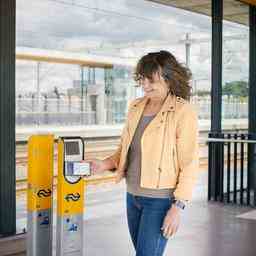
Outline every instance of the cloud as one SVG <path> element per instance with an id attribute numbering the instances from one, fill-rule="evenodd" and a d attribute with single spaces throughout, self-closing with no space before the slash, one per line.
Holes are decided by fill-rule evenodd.
<path id="1" fill-rule="evenodd" d="M 122 0 L 104 1 L 82 1 L 74 0 L 75 5 L 70 5 L 71 1 L 63 0 L 59 2 L 50 0 L 42 1 L 36 0 L 32 1 L 21 0 L 17 0 L 17 42 L 19 46 L 23 46 L 29 42 L 29 46 L 49 48 L 65 48 L 65 41 L 70 46 L 70 42 L 74 42 L 73 48 L 75 48 L 75 44 L 79 39 L 83 38 L 85 45 L 90 43 L 90 39 L 95 38 L 100 41 L 116 44 L 122 42 L 130 42 L 148 40 L 168 40 L 176 44 L 177 39 L 189 31 L 208 31 L 210 28 L 210 20 L 196 14 L 191 14 L 171 7 L 167 7 L 147 1 L 126 1 Z M 202 22 L 201 20 L 208 20 L 208 22 Z"/>
<path id="2" fill-rule="evenodd" d="M 172 51 L 181 61 L 185 62 L 185 50 L 184 43 L 180 44 L 180 40 L 184 38 L 186 33 L 190 33 L 192 38 L 198 39 L 211 37 L 211 21 L 210 17 L 205 16 L 143 0 L 113 0 L 109 1 L 101 0 L 35 0 L 31 1 L 25 0 L 17 0 L 17 46 L 27 46 L 35 48 L 42 48 L 69 51 L 84 52 L 91 49 L 98 49 L 99 53 L 107 55 L 118 55 L 128 57 L 136 58 L 149 51 L 159 50 L 163 48 Z M 191 53 L 191 67 L 195 75 L 210 77 L 210 43 L 203 47 L 199 42 L 192 46 Z M 224 34 L 233 34 L 248 33 L 248 28 L 240 25 L 228 22 L 224 22 Z M 247 55 L 237 54 L 233 62 L 244 62 L 248 61 Z M 227 46 L 231 48 L 235 51 L 239 42 L 235 42 Z M 246 72 L 245 68 L 240 72 Z"/>

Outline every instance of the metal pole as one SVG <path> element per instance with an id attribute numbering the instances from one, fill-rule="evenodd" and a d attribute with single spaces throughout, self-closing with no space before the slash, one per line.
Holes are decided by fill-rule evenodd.
<path id="1" fill-rule="evenodd" d="M 37 124 L 39 127 L 40 123 L 40 113 L 39 115 L 40 111 L 40 62 L 37 62 L 37 91 L 36 93 L 37 97 L 36 95 L 37 103 Z"/>
<path id="2" fill-rule="evenodd" d="M 219 137 L 221 132 L 221 123 L 222 89 L 222 41 L 223 33 L 222 35 L 223 19 L 223 0 L 212 0 L 212 68 L 211 101 L 211 133 L 214 139 Z M 214 199 L 217 200 L 221 193 L 219 184 L 220 180 L 219 180 L 223 164 L 222 162 L 223 158 L 222 154 L 221 145 L 213 145 L 210 153 L 211 155 L 211 166 L 209 169 L 209 175 L 212 175 L 209 179 L 210 184 L 208 184 L 208 189 L 212 189 L 210 190 L 209 195 L 214 195 Z M 210 168 L 212 169 L 210 173 Z"/>
<path id="3" fill-rule="evenodd" d="M 81 124 L 85 123 L 84 122 L 84 115 L 83 117 L 84 113 L 84 68 L 82 65 L 80 68 L 80 78 L 81 94 L 81 99 L 80 97 L 81 101 Z"/>
<path id="4" fill-rule="evenodd" d="M 187 67 L 190 67 L 190 55 L 191 43 L 190 34 L 188 33 L 186 33 L 185 47 L 186 49 L 186 63 Z"/>
<path id="5" fill-rule="evenodd" d="M 249 126 L 249 132 L 252 133 L 256 133 L 256 6 L 250 6 L 250 17 L 249 21 L 250 27 L 249 52 L 250 50 L 249 59 L 249 104 L 248 114 L 249 118 L 248 122 Z"/>
<path id="6" fill-rule="evenodd" d="M 249 33 L 250 37 L 249 42 L 249 52 L 250 50 L 249 59 L 249 91 L 248 122 L 249 127 L 248 127 L 250 139 L 256 139 L 256 6 L 250 5 L 249 8 Z M 256 146 L 253 144 L 248 145 L 248 156 L 249 168 L 248 172 L 249 176 L 250 186 L 254 191 L 254 205 L 256 205 L 256 176 L 255 172 L 256 168 Z"/>
<path id="7" fill-rule="evenodd" d="M 1 141 L 0 148 L 0 235 L 6 236 L 16 234 L 16 204 L 15 163 L 15 46 L 16 48 L 15 41 L 16 7 L 16 0 L 9 0 L 7 1 L 0 1 L 0 123 L 1 127 L 0 140 Z"/>
<path id="8" fill-rule="evenodd" d="M 221 118 L 222 96 L 222 55 L 223 25 L 223 0 L 212 0 L 212 65 L 211 67 L 212 69 L 211 99 L 211 132 L 221 132 Z"/>
<path id="9" fill-rule="evenodd" d="M 91 124 L 90 116 L 88 114 L 88 99 L 89 101 L 88 94 L 88 84 L 89 84 L 85 78 L 85 73 L 83 70 L 83 84 L 85 92 L 85 110 L 86 116 L 85 114 L 86 120 L 86 124 L 89 124 L 87 123 Z M 89 69 L 90 71 L 90 68 Z"/>

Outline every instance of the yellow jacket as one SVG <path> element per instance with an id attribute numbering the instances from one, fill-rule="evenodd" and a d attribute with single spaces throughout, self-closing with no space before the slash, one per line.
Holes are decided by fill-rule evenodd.
<path id="1" fill-rule="evenodd" d="M 157 189 L 170 188 L 174 188 L 174 196 L 178 199 L 191 201 L 192 195 L 192 190 L 195 185 L 199 168 L 198 124 L 197 113 L 192 105 L 187 101 L 179 97 L 173 95 L 169 95 L 158 113 L 145 129 L 141 139 L 141 178 L 140 183 L 141 187 Z M 110 158 L 115 164 L 117 172 L 116 182 L 118 182 L 125 176 L 127 165 L 127 158 L 128 150 L 139 121 L 142 115 L 143 111 L 148 99 L 145 97 L 133 100 L 129 107 L 126 121 L 122 132 L 120 145 L 114 154 Z"/>

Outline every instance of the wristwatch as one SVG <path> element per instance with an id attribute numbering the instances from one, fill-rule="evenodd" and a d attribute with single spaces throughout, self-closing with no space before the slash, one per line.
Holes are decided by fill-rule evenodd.
<path id="1" fill-rule="evenodd" d="M 185 202 L 181 200 L 175 199 L 173 200 L 173 204 L 176 204 L 174 205 L 183 210 L 184 210 L 186 206 Z"/>

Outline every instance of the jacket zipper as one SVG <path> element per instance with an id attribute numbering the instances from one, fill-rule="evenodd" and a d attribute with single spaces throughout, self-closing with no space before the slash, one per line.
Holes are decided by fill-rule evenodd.
<path id="1" fill-rule="evenodd" d="M 177 174 L 176 161 L 175 149 L 173 147 L 173 156 L 174 170 L 175 174 Z"/>
<path id="2" fill-rule="evenodd" d="M 161 151 L 160 160 L 158 170 L 158 177 L 157 184 L 157 188 L 159 188 L 160 182 L 160 178 L 162 170 L 161 167 L 163 155 L 164 145 L 165 141 L 166 127 L 168 123 L 168 114 L 167 112 L 165 127 L 164 125 L 163 140 Z"/>
<path id="3" fill-rule="evenodd" d="M 159 166 L 158 171 L 158 175 L 157 184 L 157 188 L 159 188 L 160 181 L 160 177 L 162 170 Z"/>

